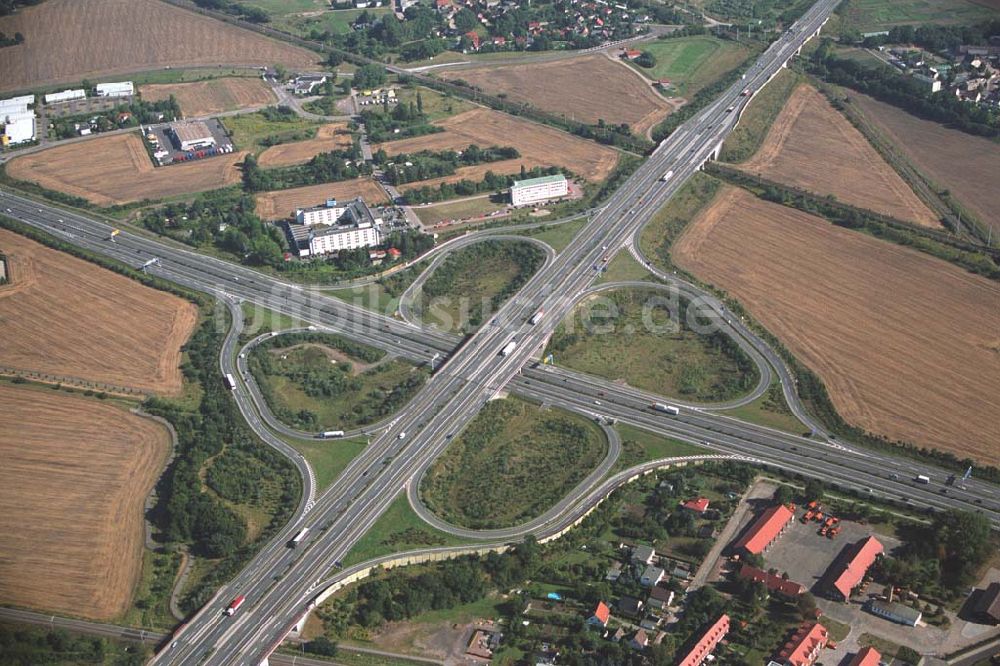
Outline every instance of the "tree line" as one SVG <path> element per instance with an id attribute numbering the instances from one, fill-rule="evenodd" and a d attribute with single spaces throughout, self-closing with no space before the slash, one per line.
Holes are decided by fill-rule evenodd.
<path id="1" fill-rule="evenodd" d="M 517 180 L 557 174 L 562 171 L 557 167 L 536 167 L 527 171 L 522 165 L 520 175 L 498 175 L 491 171 L 487 171 L 481 181 L 473 181 L 465 179 L 452 183 L 440 183 L 437 187 L 426 185 L 409 190 L 404 195 L 405 199 L 412 204 L 423 202 L 440 201 L 463 196 L 469 196 L 483 192 L 500 191 L 508 188 Z"/>
<path id="2" fill-rule="evenodd" d="M 269 15 L 263 10 L 257 7 L 230 0 L 194 0 L 194 3 L 201 8 L 222 12 L 253 23 L 266 23 L 270 21 Z"/>
<path id="3" fill-rule="evenodd" d="M 305 164 L 262 169 L 253 155 L 247 155 L 241 164 L 243 188 L 248 192 L 259 192 L 289 189 L 311 185 L 351 180 L 371 173 L 371 167 L 365 162 L 360 154 L 360 148 L 351 150 L 337 150 L 317 154 Z"/>
<path id="4" fill-rule="evenodd" d="M 466 149 L 459 151 L 448 150 L 436 151 L 425 150 L 415 153 L 405 153 L 396 155 L 390 158 L 385 151 L 380 149 L 374 156 L 375 164 L 386 165 L 384 171 L 390 183 L 396 185 L 425 180 L 454 174 L 458 168 L 517 158 L 521 156 L 515 147 L 495 147 L 481 148 L 471 143 Z"/>

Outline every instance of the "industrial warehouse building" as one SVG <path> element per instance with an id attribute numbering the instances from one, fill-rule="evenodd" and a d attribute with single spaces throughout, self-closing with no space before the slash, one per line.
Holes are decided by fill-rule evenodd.
<path id="1" fill-rule="evenodd" d="M 286 231 L 290 245 L 300 257 L 322 255 L 344 250 L 379 246 L 383 241 L 381 231 L 382 219 L 375 216 L 362 198 L 359 197 L 342 206 L 334 199 L 328 200 L 327 205 L 306 209 L 296 210 L 296 221 L 286 223 Z"/>
<path id="2" fill-rule="evenodd" d="M 86 92 L 82 89 L 70 89 L 62 91 L 44 95 L 44 104 L 50 104 L 78 100 L 86 98 Z"/>
<path id="3" fill-rule="evenodd" d="M 517 206 L 541 202 L 565 196 L 568 194 L 568 181 L 564 175 L 558 174 L 514 182 L 510 189 L 512 205 Z"/>
<path id="4" fill-rule="evenodd" d="M 177 123 L 170 126 L 170 131 L 179 150 L 184 151 L 197 150 L 214 146 L 216 145 L 216 140 L 206 123 L 198 121 L 193 122 Z"/>
<path id="5" fill-rule="evenodd" d="M 27 107 L 35 102 L 34 95 L 26 95 L 0 101 L 0 125 L 4 126 L 0 137 L 0 145 L 7 146 L 12 146 L 34 141 L 36 137 L 36 117 L 33 111 Z"/>
<path id="6" fill-rule="evenodd" d="M 97 84 L 95 88 L 96 95 L 99 97 L 126 97 L 134 95 L 134 86 L 132 81 L 125 81 L 123 82 L 114 82 Z"/>

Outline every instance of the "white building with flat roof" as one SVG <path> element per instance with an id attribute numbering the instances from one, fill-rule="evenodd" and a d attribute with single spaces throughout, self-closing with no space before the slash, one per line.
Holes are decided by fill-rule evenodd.
<path id="1" fill-rule="evenodd" d="M 181 151 L 196 150 L 209 147 L 216 145 L 216 140 L 205 122 L 195 121 L 194 122 L 178 123 L 171 125 L 170 130 L 175 138 L 177 146 Z"/>
<path id="2" fill-rule="evenodd" d="M 514 182 L 510 189 L 512 205 L 517 206 L 535 203 L 550 200 L 568 195 L 568 181 L 563 174 L 558 174 Z"/>
<path id="3" fill-rule="evenodd" d="M 29 105 L 34 104 L 35 99 L 33 95 L 27 95 L 1 100 L 0 101 L 0 115 L 11 113 L 15 113 L 27 111 Z"/>
<path id="4" fill-rule="evenodd" d="M 296 210 L 296 222 L 301 225 L 312 226 L 318 224 L 335 224 L 347 210 L 348 204 L 341 204 L 335 199 L 328 199 L 325 205 Z"/>
<path id="5" fill-rule="evenodd" d="M 99 97 L 125 97 L 134 95 L 134 86 L 132 81 L 125 81 L 123 82 L 98 83 L 95 88 L 96 95 Z"/>
<path id="6" fill-rule="evenodd" d="M 68 89 L 63 91 L 44 95 L 44 100 L 45 104 L 50 104 L 77 100 L 86 98 L 86 92 L 82 89 Z"/>
<path id="7" fill-rule="evenodd" d="M 0 100 L 0 124 L 3 128 L 0 138 L 0 145 L 7 146 L 17 145 L 36 140 L 36 117 L 34 111 L 28 109 L 29 104 L 34 104 L 34 95 L 27 95 L 8 99 Z"/>

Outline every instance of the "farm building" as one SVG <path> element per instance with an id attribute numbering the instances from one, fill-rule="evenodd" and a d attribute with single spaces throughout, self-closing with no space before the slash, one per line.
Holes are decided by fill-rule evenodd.
<path id="1" fill-rule="evenodd" d="M 363 199 L 359 197 L 342 208 L 335 206 L 343 211 L 329 222 L 304 223 L 299 220 L 308 219 L 308 213 L 329 210 L 328 206 L 319 207 L 297 211 L 296 222 L 286 223 L 286 232 L 291 246 L 296 249 L 300 257 L 319 255 L 345 250 L 379 246 L 382 241 L 381 227 L 382 219 L 376 218 Z"/>
<path id="2" fill-rule="evenodd" d="M 881 662 L 881 655 L 875 648 L 868 646 L 860 650 L 852 659 L 847 666 L 878 666 Z"/>
<path id="3" fill-rule="evenodd" d="M 4 115 L 8 113 L 16 113 L 28 110 L 28 106 L 35 103 L 34 95 L 25 95 L 4 100 L 0 100 L 0 115 Z"/>
<path id="4" fill-rule="evenodd" d="M 125 97 L 134 95 L 134 86 L 132 81 L 125 81 L 123 82 L 116 82 L 97 84 L 95 88 L 96 95 L 99 97 Z"/>
<path id="5" fill-rule="evenodd" d="M 706 659 L 719 642 L 725 637 L 729 630 L 730 620 L 728 614 L 722 614 L 699 638 L 695 644 L 678 662 L 679 666 L 700 666 Z"/>
<path id="6" fill-rule="evenodd" d="M 884 551 L 882 544 L 871 535 L 846 548 L 830 567 L 820 587 L 832 598 L 846 602 L 850 597 L 852 590 L 859 585 L 868 569 Z"/>
<path id="7" fill-rule="evenodd" d="M 86 92 L 82 89 L 69 89 L 63 91 L 47 94 L 44 97 L 45 104 L 50 104 L 77 100 L 86 98 Z"/>
<path id="8" fill-rule="evenodd" d="M 900 603 L 896 602 L 873 599 L 866 604 L 865 608 L 873 614 L 903 625 L 914 626 L 920 621 L 922 614 L 920 611 Z"/>
<path id="9" fill-rule="evenodd" d="M 779 504 L 766 509 L 734 545 L 733 550 L 739 553 L 759 554 L 765 551 L 777 538 L 783 531 L 794 515 L 788 507 Z"/>
<path id="10" fill-rule="evenodd" d="M 172 124 L 169 129 L 179 150 L 184 151 L 196 150 L 204 148 L 211 147 L 216 145 L 216 140 L 206 123 L 198 121 L 179 123 Z"/>
<path id="11" fill-rule="evenodd" d="M 810 626 L 803 626 L 785 643 L 778 656 L 777 663 L 787 666 L 810 666 L 814 663 L 829 640 L 829 634 L 826 628 L 817 623 Z"/>
<path id="12" fill-rule="evenodd" d="M 326 83 L 328 79 L 327 74 L 304 74 L 296 77 L 293 82 L 293 90 L 296 95 L 311 95 L 316 88 Z"/>
<path id="13" fill-rule="evenodd" d="M 566 196 L 568 192 L 568 181 L 564 175 L 558 174 L 514 182 L 510 189 L 512 205 L 516 206 L 530 204 Z"/>

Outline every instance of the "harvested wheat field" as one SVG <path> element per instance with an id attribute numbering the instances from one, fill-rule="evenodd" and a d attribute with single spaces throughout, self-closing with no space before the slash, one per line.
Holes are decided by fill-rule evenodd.
<path id="1" fill-rule="evenodd" d="M 259 155 L 258 164 L 263 167 L 273 167 L 295 165 L 307 162 L 318 154 L 351 147 L 353 139 L 346 123 L 336 123 L 322 126 L 318 129 L 316 137 L 313 139 L 276 145 L 268 148 Z"/>
<path id="2" fill-rule="evenodd" d="M 211 115 L 233 110 L 260 107 L 275 103 L 277 99 L 270 87 L 260 78 L 251 78 L 227 77 L 218 79 L 187 83 L 167 84 L 150 84 L 140 86 L 139 91 L 143 100 L 148 101 L 167 100 L 171 95 L 175 97 L 185 117 L 198 117 Z"/>
<path id="3" fill-rule="evenodd" d="M 831 194 L 844 202 L 924 226 L 939 227 L 941 223 L 851 123 L 832 107 L 823 95 L 812 87 L 802 85 L 795 90 L 773 124 L 760 150 L 747 162 L 740 167 L 745 171 L 759 173 L 768 178 L 825 195 Z"/>
<path id="4" fill-rule="evenodd" d="M 165 464 L 170 448 L 169 434 L 162 425 L 114 406 L 52 390 L 0 386 L 0 459 L 0 539 L 0 602 L 107 621 L 121 615 L 128 607 L 141 572 L 144 537 L 143 515 L 145 500 Z"/>
<path id="5" fill-rule="evenodd" d="M 12 15 L 0 18 L 0 31 L 10 35 L 20 32 L 25 36 L 24 44 L 0 49 L 0 91 L 34 87 L 167 67 L 238 65 L 264 66 L 279 63 L 294 68 L 309 68 L 319 59 L 315 53 L 155 0 L 48 0 L 36 6 L 25 8 Z"/>
<path id="6" fill-rule="evenodd" d="M 223 187 L 240 181 L 241 173 L 237 166 L 247 153 L 238 152 L 186 163 L 157 167 L 153 165 L 138 134 L 130 133 L 97 138 L 58 146 L 11 160 L 6 167 L 7 174 L 15 179 L 33 182 L 50 189 L 81 197 L 99 206 L 108 206 L 191 194 Z"/>
<path id="7" fill-rule="evenodd" d="M 900 109 L 863 95 L 852 92 L 850 96 L 853 103 L 859 106 L 869 120 L 886 134 L 923 174 L 938 185 L 946 188 L 980 220 L 994 228 L 994 238 L 1000 231 L 1000 150 L 994 142 L 915 117 Z"/>
<path id="8" fill-rule="evenodd" d="M 513 146 L 521 153 L 518 163 L 525 163 L 526 167 L 539 165 L 564 167 L 589 182 L 602 182 L 617 165 L 618 152 L 612 148 L 579 138 L 562 131 L 489 109 L 477 108 L 434 123 L 443 128 L 444 132 L 389 142 L 373 147 L 374 151 L 382 148 L 389 155 L 423 151 L 462 150 L 472 143 L 484 148 L 491 146 Z M 495 168 L 496 173 L 502 172 Z"/>
<path id="9" fill-rule="evenodd" d="M 995 464 L 1000 463 L 996 442 L 996 425 L 1000 420 L 1000 403 L 995 399 L 1000 380 L 1000 285 L 927 255 L 833 225 L 821 219 L 790 208 L 760 200 L 742 189 L 724 188 L 711 206 L 699 215 L 674 246 L 673 255 L 677 264 L 733 295 L 798 357 L 822 378 L 839 413 L 849 422 L 873 432 Z"/>
<path id="10" fill-rule="evenodd" d="M 370 205 L 382 205 L 390 202 L 382 188 L 371 178 L 359 178 L 353 180 L 329 183 L 285 190 L 266 192 L 255 195 L 257 213 L 262 219 L 269 220 L 285 219 L 294 216 L 296 208 L 300 208 L 320 205 L 330 198 L 345 200 L 361 196 Z"/>
<path id="11" fill-rule="evenodd" d="M 490 94 L 505 93 L 510 100 L 529 104 L 541 110 L 585 123 L 595 123 L 602 119 L 611 124 L 627 123 L 636 134 L 642 135 L 668 115 L 672 107 L 652 89 L 648 81 L 632 69 L 601 54 L 595 54 L 575 58 L 541 63 L 509 64 L 440 71 L 435 74 L 447 80 L 462 80 Z"/>
<path id="12" fill-rule="evenodd" d="M 9 260 L 12 283 L 0 288 L 0 319 L 3 323 L 4 336 L 0 351 L 0 366 L 133 388 L 160 394 L 177 395 L 182 390 L 181 348 L 193 331 L 197 318 L 197 307 L 183 299 L 151 288 L 85 261 L 57 251 L 6 230 L 0 229 L 0 249 Z"/>

